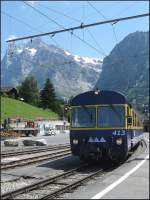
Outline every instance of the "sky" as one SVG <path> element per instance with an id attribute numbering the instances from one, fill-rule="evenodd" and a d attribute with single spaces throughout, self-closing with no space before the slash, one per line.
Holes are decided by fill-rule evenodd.
<path id="1" fill-rule="evenodd" d="M 26 1 L 26 3 L 22 1 L 1 1 L 1 57 L 3 57 L 8 47 L 8 43 L 6 43 L 6 40 L 13 37 L 22 37 L 30 35 L 38 34 L 42 32 L 49 32 L 57 30 L 62 29 L 62 27 L 67 28 L 77 26 L 79 26 L 81 23 L 88 24 L 101 21 L 123 17 L 137 15 L 149 12 L 149 1 Z M 52 37 L 46 36 L 40 38 L 47 43 L 56 45 L 73 54 L 83 56 L 98 58 L 102 59 L 109 54 L 116 44 L 129 34 L 138 31 L 149 31 L 149 17 L 144 17 L 125 21 L 119 22 L 113 25 L 111 24 L 105 24 L 91 27 L 87 29 L 74 30 L 73 35 L 69 32 L 61 33 L 56 35 Z M 28 4 L 43 13 L 47 17 L 45 17 L 26 4 Z M 28 40 L 16 41 L 15 44 L 19 44 L 30 41 L 29 38 Z"/>

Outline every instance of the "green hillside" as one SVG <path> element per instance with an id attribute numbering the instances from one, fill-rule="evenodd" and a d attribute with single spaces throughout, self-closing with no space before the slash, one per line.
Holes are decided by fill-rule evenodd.
<path id="1" fill-rule="evenodd" d="M 16 100 L 14 99 L 3 97 L 1 97 L 1 121 L 2 121 L 6 118 L 14 118 L 12 119 L 19 117 L 19 118 L 30 119 L 35 119 L 39 118 L 48 119 L 58 119 L 58 115 L 56 113 L 44 110 L 40 108 L 35 107 L 21 101 Z"/>

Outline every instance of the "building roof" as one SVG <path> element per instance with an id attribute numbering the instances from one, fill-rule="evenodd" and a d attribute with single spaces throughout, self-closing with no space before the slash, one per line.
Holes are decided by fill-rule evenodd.
<path id="1" fill-rule="evenodd" d="M 1 87 L 1 92 L 8 92 L 12 90 L 16 90 L 17 92 L 17 89 L 13 87 Z"/>

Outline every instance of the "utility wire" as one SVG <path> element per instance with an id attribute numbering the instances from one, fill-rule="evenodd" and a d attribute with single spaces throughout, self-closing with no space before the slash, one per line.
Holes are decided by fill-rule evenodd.
<path id="1" fill-rule="evenodd" d="M 97 40 L 96 40 L 94 36 L 88 28 L 87 30 L 90 36 L 93 40 L 95 44 L 96 44 L 99 49 L 101 49 L 101 54 L 106 57 L 107 56 L 105 52 L 99 44 Z"/>
<path id="2" fill-rule="evenodd" d="M 1 11 L 1 13 L 11 18 L 16 21 L 17 21 L 22 24 L 23 24 L 31 29 L 33 29 L 39 32 L 42 32 L 40 30 L 36 28 L 21 20 L 3 11 Z"/>
<path id="3" fill-rule="evenodd" d="M 30 25 L 27 23 L 26 23 L 23 21 L 7 13 L 3 11 L 1 11 L 2 13 L 3 14 L 7 16 L 15 21 L 19 22 L 19 23 L 23 24 L 33 30 L 35 30 L 39 32 L 43 33 L 43 32 L 35 27 Z M 52 38 L 52 37 L 48 35 L 53 42 L 59 47 L 63 49 L 58 43 L 57 41 L 56 43 L 56 40 Z M 68 63 L 67 62 L 64 62 L 66 63 L 62 63 L 64 64 Z M 68 64 L 69 63 L 70 63 L 69 61 Z"/>
<path id="4" fill-rule="evenodd" d="M 55 9 L 53 9 L 44 5 L 38 4 L 39 7 L 47 8 L 46 9 L 51 11 L 55 13 L 59 13 L 58 14 L 63 16 L 72 20 L 80 23 L 80 21 L 79 20 L 68 15 Z"/>
<path id="5" fill-rule="evenodd" d="M 119 54 L 120 54 L 122 62 L 125 64 L 123 57 L 118 44 L 117 33 L 116 35 L 115 29 L 113 25 L 117 23 L 111 24 L 110 22 L 110 24 L 112 28 L 113 33 L 115 40 L 117 49 Z M 107 20 L 109 19 L 105 17 L 102 12 L 101 12 L 97 9 L 89 2 L 87 1 L 88 4 L 100 15 L 105 19 Z M 130 82 L 128 78 L 128 82 L 127 87 L 125 92 L 127 92 L 127 91 L 129 88 L 129 82 Z"/>
<path id="6" fill-rule="evenodd" d="M 38 9 L 33 6 L 29 4 L 25 1 L 23 1 L 23 3 L 30 7 L 37 12 L 49 20 L 61 27 L 64 28 L 64 27 L 51 18 L 50 17 L 46 15 Z"/>
<path id="7" fill-rule="evenodd" d="M 25 4 L 32 8 L 37 12 L 45 17 L 54 23 L 58 26 L 64 29 L 65 29 L 65 27 L 61 25 L 51 18 L 46 15 L 36 8 L 32 6 L 24 1 L 23 1 Z M 71 34 L 78 39 L 84 43 L 88 46 L 96 51 L 100 54 L 102 53 L 96 48 L 86 41 L 75 34 L 73 32 L 72 28 L 69 30 L 67 31 L 71 31 Z M 34 38 L 32 36 L 28 38 Z M 45 34 L 43 35 L 47 35 L 49 34 Z M 55 35 L 55 33 L 52 34 Z M 42 35 L 44 34 L 39 34 Z"/>
<path id="8" fill-rule="evenodd" d="M 109 19 L 105 17 L 103 13 L 98 10 L 93 4 L 88 1 L 87 2 L 100 16 L 101 16 L 106 20 L 107 20 Z M 113 30 L 113 27 L 111 23 L 110 24 Z M 114 33 L 114 30 L 113 31 Z"/>
<path id="9" fill-rule="evenodd" d="M 15 21 L 19 22 L 19 23 L 23 24 L 33 30 L 43 33 L 42 31 L 33 26 L 32 26 L 25 22 L 7 13 L 3 11 L 1 11 L 2 13 L 3 14 L 9 17 Z M 61 46 L 50 36 L 49 36 L 54 43 L 58 46 Z"/>
<path id="10" fill-rule="evenodd" d="M 121 14 L 128 10 L 136 4 L 137 4 L 137 1 L 133 2 L 125 8 L 123 9 L 118 13 L 117 12 L 117 16 L 121 16 L 119 15 Z"/>
<path id="11" fill-rule="evenodd" d="M 113 33 L 115 40 L 116 45 L 118 50 L 118 52 L 121 56 L 122 59 L 122 54 L 118 45 L 118 41 L 117 36 L 115 30 L 113 26 L 115 23 L 113 24 L 110 23 Z M 95 6 L 92 5 L 94 4 L 92 4 L 88 1 L 86 2 L 100 15 L 105 19 L 107 20 L 109 19 L 105 17 L 104 14 L 97 9 L 96 10 Z M 123 58 L 122 61 L 124 62 Z"/>
<path id="12" fill-rule="evenodd" d="M 82 23 L 83 22 L 79 20 L 70 16 L 56 10 L 50 8 L 44 5 L 44 6 L 40 4 L 37 4 L 41 6 L 39 7 L 42 7 L 54 12 L 55 12 L 62 16 L 66 16 L 65 17 L 70 19 L 76 22 Z M 101 46 L 100 48 L 100 46 L 96 40 L 93 35 L 88 28 L 87 30 L 93 40 L 100 50 L 100 51 L 102 55 L 106 56 L 106 54 L 102 48 Z M 72 42 L 72 33 L 71 35 L 71 44 Z M 72 43 L 71 45 L 71 50 L 72 48 Z M 83 39 L 84 41 L 84 36 Z"/>
<path id="13" fill-rule="evenodd" d="M 136 18 L 144 17 L 149 16 L 149 13 L 145 13 L 145 14 L 138 15 L 121 18 L 117 18 L 112 20 L 103 21 L 90 24 L 85 24 L 85 25 L 83 24 L 79 26 L 68 28 L 63 28 L 65 29 L 55 31 L 49 32 L 42 34 L 32 35 L 24 37 L 14 39 L 10 40 L 7 40 L 7 42 L 10 42 L 19 40 L 28 39 L 32 37 L 33 39 L 33 37 L 37 37 L 47 35 L 56 34 L 64 32 L 72 31 L 75 30 L 89 27 L 94 26 L 105 24 L 114 22 L 116 23 L 120 21 L 128 20 Z"/>
<path id="14" fill-rule="evenodd" d="M 104 13 L 101 13 L 98 9 L 93 6 L 93 4 L 88 1 L 86 2 L 98 13 L 106 20 L 109 20 L 102 14 Z"/>

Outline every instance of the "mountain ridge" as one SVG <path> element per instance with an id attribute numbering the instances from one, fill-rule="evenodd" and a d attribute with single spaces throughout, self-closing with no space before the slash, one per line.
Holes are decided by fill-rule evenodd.
<path id="1" fill-rule="evenodd" d="M 114 47 L 108 56 L 104 58 L 102 68 L 102 72 L 95 86 L 101 89 L 111 89 L 119 91 L 126 95 L 131 102 L 135 104 L 136 102 L 137 106 L 141 108 L 142 104 L 148 104 L 149 100 L 149 72 L 149 36 L 149 32 L 138 31 L 128 35 L 118 44 Z"/>
<path id="2" fill-rule="evenodd" d="M 50 78 L 55 88 L 57 95 L 59 96 L 68 98 L 82 92 L 89 90 L 93 88 L 101 72 L 101 68 L 102 62 L 101 60 L 96 58 L 82 57 L 77 55 L 73 55 L 69 52 L 54 45 L 45 44 L 41 39 L 37 39 L 30 42 L 22 45 L 14 46 L 13 51 L 13 55 L 10 59 L 9 52 L 5 55 L 2 61 L 2 74 L 1 78 L 3 87 L 8 85 L 15 86 L 19 85 L 28 75 L 33 75 L 37 80 L 40 88 L 42 88 L 44 84 L 46 78 Z"/>

